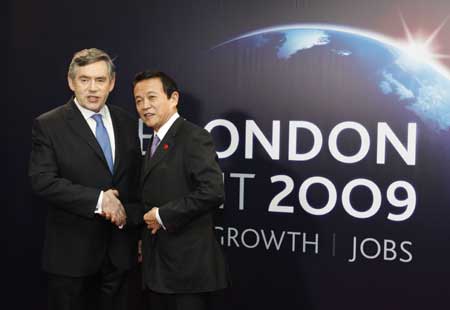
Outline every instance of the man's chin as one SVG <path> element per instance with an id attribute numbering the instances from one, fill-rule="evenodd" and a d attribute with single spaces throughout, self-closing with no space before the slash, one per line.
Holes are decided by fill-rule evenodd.
<path id="1" fill-rule="evenodd" d="M 144 121 L 145 125 L 150 128 L 153 128 L 154 124 L 153 122 L 149 121 Z"/>
<path id="2" fill-rule="evenodd" d="M 89 110 L 95 112 L 99 112 L 102 108 L 105 105 L 99 102 L 85 102 L 84 107 Z"/>

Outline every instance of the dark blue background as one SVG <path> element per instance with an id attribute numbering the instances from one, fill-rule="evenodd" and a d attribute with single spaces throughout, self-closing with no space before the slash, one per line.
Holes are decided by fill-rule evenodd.
<path id="1" fill-rule="evenodd" d="M 45 213 L 38 200 L 32 196 L 27 175 L 27 169 L 31 143 L 31 125 L 34 117 L 66 102 L 71 96 L 66 80 L 67 68 L 73 53 L 85 47 L 97 47 L 105 50 L 115 57 L 118 70 L 116 88 L 108 100 L 134 113 L 131 82 L 136 72 L 149 68 L 162 70 L 175 77 L 182 90 L 181 114 L 203 126 L 212 118 L 213 105 L 227 102 L 213 99 L 215 95 L 203 90 L 205 70 L 198 63 L 212 46 L 245 32 L 274 25 L 305 22 L 327 22 L 367 28 L 376 27 L 398 7 L 415 13 L 410 16 L 441 20 L 450 10 L 450 4 L 446 1 L 353 1 L 167 1 L 33 1 L 7 1 L 5 23 L 7 49 L 3 64 L 7 67 L 6 97 L 2 100 L 7 112 L 2 124 L 7 144 L 2 148 L 6 170 L 2 182 L 4 208 L 2 228 L 5 243 L 4 260 L 6 298 L 1 302 L 7 308 L 26 309 L 45 309 L 45 276 L 40 270 L 40 259 Z M 434 208 L 442 195 L 436 192 L 436 202 L 428 201 L 425 207 L 431 208 L 405 225 L 394 226 L 381 219 L 368 223 L 355 223 L 344 215 L 322 218 L 294 215 L 267 214 L 265 204 L 261 212 L 257 210 L 258 200 L 269 201 L 280 188 L 267 186 L 270 175 L 288 173 L 289 169 L 271 162 L 274 173 L 261 172 L 267 187 L 262 189 L 254 185 L 248 187 L 248 213 L 237 212 L 237 182 L 227 182 L 227 198 L 230 202 L 219 216 L 224 225 L 245 228 L 305 231 L 309 232 L 341 230 L 344 236 L 394 236 L 400 240 L 415 239 L 421 246 L 414 254 L 414 265 L 367 263 L 351 265 L 324 257 L 305 256 L 301 259 L 287 252 L 270 252 L 260 249 L 250 250 L 226 248 L 234 283 L 231 291 L 232 309 L 268 309 L 272 308 L 313 309 L 345 308 L 350 309 L 445 309 L 449 307 L 450 286 L 449 247 L 449 230 L 433 230 L 433 222 L 441 223 L 450 217 L 448 209 Z M 241 156 L 235 160 L 220 162 L 226 173 L 263 171 L 262 166 L 268 162 L 260 158 L 250 163 Z M 253 111 L 241 110 L 228 115 L 240 128 Z M 211 74 L 212 86 L 234 77 Z M 433 191 L 439 184 L 439 180 L 430 178 L 424 190 Z M 137 291 L 134 304 L 139 303 Z M 263 129 L 268 122 L 261 121 Z"/>

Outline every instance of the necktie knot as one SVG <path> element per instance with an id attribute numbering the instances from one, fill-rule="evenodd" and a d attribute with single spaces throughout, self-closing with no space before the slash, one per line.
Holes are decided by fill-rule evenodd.
<path id="1" fill-rule="evenodd" d="M 100 114 L 94 114 L 93 116 L 92 114 L 92 118 L 96 121 L 97 125 L 102 124 L 103 124 L 102 115 Z"/>

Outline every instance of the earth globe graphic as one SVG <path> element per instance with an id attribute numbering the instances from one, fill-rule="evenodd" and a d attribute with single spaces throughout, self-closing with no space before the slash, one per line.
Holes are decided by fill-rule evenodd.
<path id="1" fill-rule="evenodd" d="M 383 96 L 390 96 L 406 109 L 412 111 L 425 123 L 438 131 L 447 131 L 450 127 L 450 75 L 429 63 L 424 59 L 418 59 L 411 55 L 392 40 L 386 38 L 380 35 L 343 27 L 323 25 L 299 25 L 271 28 L 257 31 L 234 38 L 213 47 L 212 51 L 229 48 L 234 49 L 244 49 L 248 56 L 252 57 L 254 66 L 256 61 L 264 62 L 266 67 L 283 67 L 283 63 L 292 69 L 287 71 L 296 70 L 296 62 L 300 62 L 309 55 L 314 54 L 326 63 L 332 61 L 355 68 L 361 68 L 369 82 L 378 87 L 381 100 Z M 316 63 L 316 67 L 324 71 L 324 64 L 320 65 Z M 356 69 L 345 68 L 352 71 Z M 337 58 L 349 58 L 340 60 Z M 328 69 L 332 69 L 331 63 Z"/>
<path id="2" fill-rule="evenodd" d="M 217 118 L 232 120 L 240 133 L 239 147 L 231 157 L 221 159 L 222 168 L 231 171 L 237 167 L 245 167 L 249 171 L 254 171 L 268 183 L 253 191 L 249 186 L 249 195 L 268 202 L 280 189 L 271 190 L 270 177 L 276 174 L 286 174 L 296 180 L 296 187 L 307 177 L 319 175 L 331 179 L 339 192 L 349 180 L 356 178 L 367 178 L 376 183 L 385 196 L 388 185 L 395 181 L 404 179 L 417 189 L 417 207 L 412 219 L 419 221 L 426 218 L 426 214 L 449 216 L 450 195 L 444 186 L 450 182 L 450 75 L 436 64 L 411 56 L 405 48 L 383 35 L 346 27 L 321 24 L 299 24 L 259 30 L 238 36 L 212 47 L 199 62 L 202 68 L 202 94 L 209 104 L 206 119 Z M 339 162 L 331 156 L 328 147 L 329 134 L 336 125 L 346 121 L 357 122 L 367 130 L 370 136 L 370 151 L 360 162 L 349 164 Z M 298 162 L 288 160 L 289 122 L 294 120 L 308 121 L 319 127 L 323 138 L 322 149 L 316 157 L 308 161 Z M 417 124 L 416 163 L 411 165 L 406 164 L 397 151 L 388 143 L 386 147 L 386 160 L 384 164 L 377 163 L 377 125 L 382 122 L 387 124 L 406 148 L 408 137 L 408 123 Z M 249 120 L 254 121 L 270 142 L 272 137 L 273 121 L 280 121 L 280 158 L 274 161 L 258 142 L 254 142 L 254 153 L 251 159 L 245 157 L 245 123 Z M 351 130 L 345 130 L 338 138 L 340 153 L 347 155 L 355 154 L 361 146 L 361 137 Z M 297 152 L 307 152 L 314 143 L 311 133 L 299 132 L 297 139 Z M 214 129 L 212 133 L 219 151 L 226 149 L 230 143 L 230 136 L 225 130 Z M 368 192 L 352 195 L 353 202 L 363 210 L 370 205 L 371 198 Z M 327 201 L 323 189 L 311 194 L 310 203 L 320 205 Z M 298 205 L 298 197 L 293 193 L 282 201 L 287 204 Z M 387 207 L 377 214 L 380 220 L 386 222 L 387 213 L 393 211 Z M 444 222 L 437 216 L 436 221 L 442 224 L 434 227 L 446 227 Z M 439 201 L 434 200 L 438 192 L 440 196 Z M 384 196 L 383 205 L 389 206 Z"/>

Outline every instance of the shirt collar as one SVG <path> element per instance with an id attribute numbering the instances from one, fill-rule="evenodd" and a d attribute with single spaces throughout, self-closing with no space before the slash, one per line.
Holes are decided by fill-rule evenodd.
<path id="1" fill-rule="evenodd" d="M 175 121 L 178 119 L 179 115 L 177 112 L 175 113 L 174 113 L 164 125 L 160 127 L 161 128 L 157 131 L 155 131 L 155 133 L 161 141 L 162 141 L 169 130 Z"/>
<path id="2" fill-rule="evenodd" d="M 75 104 L 80 111 L 83 116 L 86 120 L 90 118 L 95 114 L 101 114 L 103 119 L 106 119 L 109 115 L 109 110 L 107 106 L 108 105 L 104 105 L 102 109 L 99 112 L 95 112 L 85 108 L 79 104 L 75 96 L 74 100 Z"/>

